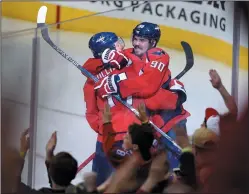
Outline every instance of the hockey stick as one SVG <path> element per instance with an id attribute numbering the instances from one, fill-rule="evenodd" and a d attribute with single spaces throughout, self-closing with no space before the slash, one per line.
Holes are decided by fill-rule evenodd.
<path id="1" fill-rule="evenodd" d="M 194 58 L 191 46 L 186 42 L 182 41 L 181 44 L 185 53 L 186 57 L 186 63 L 185 67 L 175 78 L 175 79 L 179 79 L 178 80 L 193 67 L 194 63 Z"/>
<path id="2" fill-rule="evenodd" d="M 186 63 L 185 68 L 174 78 L 177 79 L 179 80 L 183 75 L 184 75 L 193 67 L 194 61 L 193 53 L 190 45 L 186 42 L 182 41 L 181 44 L 184 50 L 186 57 Z M 78 168 L 77 173 L 81 171 L 95 156 L 95 152 L 85 160 Z"/>
<path id="3" fill-rule="evenodd" d="M 77 170 L 77 173 L 83 169 L 92 159 L 93 161 L 93 159 L 95 156 L 95 152 L 89 156 L 84 162 L 80 164 Z"/>
<path id="4" fill-rule="evenodd" d="M 93 75 L 84 68 L 71 57 L 68 55 L 66 53 L 53 43 L 49 36 L 48 29 L 45 23 L 46 20 L 47 8 L 46 6 L 42 6 L 39 10 L 37 18 L 37 28 L 41 28 L 41 31 L 43 39 L 58 53 L 70 62 L 76 67 L 87 77 L 91 79 L 95 82 L 96 82 L 100 81 Z M 148 122 L 155 128 L 155 130 L 158 132 L 169 141 L 171 145 L 169 148 L 173 152 L 177 155 L 180 156 L 181 152 L 182 152 L 181 149 L 176 143 L 173 139 L 166 134 L 151 121 Z M 129 109 L 138 117 L 139 117 L 139 113 L 135 108 L 123 101 L 119 95 L 111 95 L 115 98 L 121 103 Z"/>

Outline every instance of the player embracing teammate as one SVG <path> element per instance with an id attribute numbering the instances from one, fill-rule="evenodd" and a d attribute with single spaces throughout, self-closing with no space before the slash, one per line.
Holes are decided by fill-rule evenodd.
<path id="1" fill-rule="evenodd" d="M 101 184 L 112 172 L 112 168 L 105 155 L 102 148 L 103 138 L 102 112 L 105 103 L 109 103 L 113 115 L 112 120 L 113 128 L 115 132 L 115 137 L 116 145 L 121 146 L 125 134 L 132 123 L 138 123 L 139 121 L 132 112 L 123 105 L 114 99 L 111 95 L 118 94 L 131 105 L 136 108 L 138 104 L 142 102 L 145 104 L 148 116 L 157 126 L 174 139 L 174 134 L 172 127 L 177 124 L 186 129 L 186 118 L 191 115 L 184 109 L 182 105 L 187 99 L 186 92 L 182 83 L 178 80 L 172 78 L 170 70 L 168 69 L 169 63 L 169 55 L 162 49 L 156 47 L 161 35 L 160 29 L 158 25 L 146 22 L 143 22 L 134 28 L 132 36 L 132 42 L 133 48 L 123 50 L 122 42 L 114 33 L 108 32 L 99 33 L 93 36 L 89 42 L 89 48 L 92 50 L 94 58 L 88 60 L 83 66 L 85 68 L 101 80 L 95 84 L 92 80 L 88 79 L 84 87 L 84 92 L 87 110 L 86 111 L 86 117 L 90 125 L 98 134 L 98 138 L 96 146 L 96 156 L 93 162 L 93 171 L 98 173 L 97 185 Z M 171 168 L 178 167 L 178 161 L 169 153 Z M 165 138 L 157 134 L 160 139 L 167 145 Z"/>

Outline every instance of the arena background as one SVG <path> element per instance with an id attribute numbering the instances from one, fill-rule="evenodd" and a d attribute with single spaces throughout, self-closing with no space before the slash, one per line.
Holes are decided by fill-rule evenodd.
<path id="1" fill-rule="evenodd" d="M 180 44 L 182 40 L 189 42 L 193 49 L 195 60 L 195 66 L 182 79 L 187 91 L 188 97 L 185 107 L 191 114 L 187 124 L 189 136 L 198 127 L 203 120 L 205 108 L 211 106 L 223 113 L 227 110 L 219 93 L 213 89 L 209 81 L 208 69 L 212 68 L 216 69 L 220 75 L 226 88 L 231 92 L 232 63 L 233 24 L 234 2 L 207 2 L 154 2 L 143 4 L 137 1 L 124 2 L 118 1 L 94 1 L 90 2 L 52 2 L 48 3 L 38 2 L 2 2 L 2 17 L 2 102 L 3 108 L 11 116 L 11 120 L 8 124 L 10 129 L 14 130 L 10 143 L 15 142 L 15 146 L 19 146 L 19 139 L 21 131 L 28 127 L 30 122 L 32 67 L 32 63 L 34 51 L 32 47 L 32 40 L 35 36 L 36 18 L 39 8 L 43 5 L 48 6 L 48 24 L 53 24 L 57 22 L 63 22 L 58 25 L 51 25 L 50 30 L 53 41 L 80 63 L 84 63 L 91 55 L 88 46 L 88 41 L 92 34 L 101 31 L 114 31 L 125 39 L 127 47 L 131 46 L 130 42 L 131 32 L 135 25 L 141 21 L 148 21 L 158 23 L 163 31 L 159 46 L 164 47 L 171 57 L 170 68 L 174 76 L 181 71 L 185 64 L 185 57 Z M 48 139 L 53 131 L 58 131 L 58 144 L 55 152 L 65 150 L 73 154 L 80 163 L 93 153 L 95 148 L 96 135 L 90 128 L 85 118 L 85 106 L 82 89 L 86 79 L 77 69 L 60 56 L 41 39 L 38 51 L 39 73 L 37 77 L 38 81 L 37 116 L 37 122 L 34 151 L 33 172 L 28 171 L 28 158 L 22 176 L 25 183 L 31 176 L 33 187 L 38 188 L 48 185 L 46 170 L 44 165 L 45 147 Z M 240 111 L 248 95 L 248 28 L 245 18 L 241 18 L 239 57 L 238 105 Z M 82 173 L 91 170 L 91 162 L 77 176 L 75 183 L 81 180 Z M 131 8 L 123 8 L 132 5 L 136 6 Z"/>

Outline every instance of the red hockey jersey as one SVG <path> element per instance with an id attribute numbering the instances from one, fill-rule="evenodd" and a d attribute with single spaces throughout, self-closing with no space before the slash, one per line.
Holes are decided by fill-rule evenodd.
<path id="1" fill-rule="evenodd" d="M 160 48 L 154 48 L 150 50 L 147 54 L 143 56 L 142 60 L 133 54 L 133 49 L 132 48 L 124 50 L 125 55 L 132 60 L 132 65 L 134 69 L 138 74 L 139 76 L 129 79 L 125 80 L 119 84 L 120 92 L 121 96 L 124 97 L 127 95 L 131 95 L 144 98 L 145 103 L 147 108 L 153 111 L 163 110 L 167 110 L 167 114 L 165 111 L 161 116 L 161 113 L 154 114 L 151 118 L 154 123 L 165 132 L 168 132 L 174 125 L 180 121 L 185 119 L 190 116 L 190 113 L 183 108 L 183 106 L 179 107 L 179 96 L 176 90 L 185 92 L 184 85 L 180 82 L 171 78 L 171 73 L 168 68 L 169 62 L 169 55 Z M 162 88 L 165 84 L 168 85 L 166 89 Z"/>
<path id="2" fill-rule="evenodd" d="M 125 80 L 119 84 L 120 86 L 120 92 L 121 96 L 125 98 L 126 97 L 131 95 L 137 97 L 147 98 L 153 96 L 159 89 L 169 78 L 171 75 L 171 73 L 168 68 L 169 62 L 169 55 L 162 50 L 163 49 L 153 48 L 148 51 L 149 53 L 145 58 L 144 60 L 140 60 L 142 62 L 139 62 L 139 60 L 134 60 L 135 59 L 134 54 L 131 53 L 130 50 L 125 51 L 125 54 L 135 62 L 135 66 L 136 66 L 140 63 L 144 63 L 143 68 L 141 68 L 139 72 L 140 76 L 134 77 L 133 79 L 129 79 Z"/>
<path id="3" fill-rule="evenodd" d="M 113 128 L 116 134 L 115 137 L 115 141 L 123 140 L 123 135 L 127 132 L 129 124 L 136 123 L 141 123 L 136 117 L 133 112 L 132 112 L 119 102 L 115 98 L 111 96 L 106 99 L 99 98 L 95 92 L 94 87 L 94 83 L 91 79 L 87 79 L 83 89 L 84 94 L 84 98 L 86 105 L 86 118 L 89 124 L 93 130 L 98 133 L 98 141 L 103 142 L 103 127 L 102 116 L 105 104 L 108 103 L 111 109 L 112 117 L 112 122 Z M 101 59 L 90 59 L 82 66 L 99 79 L 101 79 L 109 75 L 114 74 L 119 74 L 124 80 L 127 77 L 131 78 L 136 76 L 136 72 L 134 71 L 133 66 L 128 67 L 122 70 L 110 69 L 98 70 L 102 64 Z M 136 109 L 139 103 L 144 101 L 141 99 L 134 99 L 128 96 L 126 100 L 128 104 L 132 105 Z"/>
<path id="4" fill-rule="evenodd" d="M 133 54 L 133 48 L 128 49 L 124 50 L 124 54 L 130 59 L 131 59 L 133 68 L 137 73 L 138 76 L 130 79 L 125 80 L 119 84 L 120 88 L 120 95 L 125 98 L 127 95 L 131 95 L 134 97 L 144 98 L 145 102 L 147 108 L 153 110 L 172 110 L 176 109 L 177 102 L 178 98 L 177 94 L 169 90 L 162 88 L 162 85 L 168 81 L 170 81 L 171 73 L 168 67 L 169 61 L 169 57 L 167 53 L 160 49 L 154 48 L 149 52 L 153 54 L 147 56 L 145 55 L 142 60 Z M 156 67 L 156 63 L 161 64 Z"/>

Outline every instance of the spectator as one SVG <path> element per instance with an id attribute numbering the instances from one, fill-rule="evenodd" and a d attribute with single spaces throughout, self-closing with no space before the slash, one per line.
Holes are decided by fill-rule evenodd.
<path id="1" fill-rule="evenodd" d="M 74 185 L 70 185 L 66 190 L 66 193 L 98 193 L 97 186 L 97 174 L 94 172 L 87 172 L 89 173 L 85 173 L 83 178 L 83 182 L 80 183 L 75 186 Z"/>
<path id="2" fill-rule="evenodd" d="M 190 193 L 194 192 L 193 188 L 183 183 L 180 182 L 170 185 L 164 189 L 163 193 Z"/>
<path id="3" fill-rule="evenodd" d="M 170 164 L 167 158 L 166 150 L 164 150 L 157 154 L 153 159 L 150 169 L 149 174 L 145 182 L 144 183 L 137 192 L 138 193 L 151 193 L 149 192 L 155 193 L 162 192 L 165 187 L 169 184 L 169 176 L 168 176 Z"/>
<path id="4" fill-rule="evenodd" d="M 21 182 L 21 175 L 24 164 L 26 154 L 29 149 L 29 130 L 27 129 L 22 133 L 20 143 L 20 152 L 19 167 L 16 172 L 16 176 L 19 184 L 18 191 L 22 193 L 27 193 L 31 192 L 38 193 L 65 193 L 67 187 L 71 186 L 71 181 L 75 178 L 77 170 L 77 162 L 69 153 L 65 152 L 60 152 L 54 156 L 54 150 L 56 146 L 57 140 L 56 132 L 53 133 L 47 144 L 46 149 L 46 159 L 45 164 L 46 164 L 49 181 L 51 188 L 45 188 L 47 187 L 42 188 L 37 191 L 27 186 Z"/>
<path id="5" fill-rule="evenodd" d="M 209 129 L 205 128 L 200 128 L 195 131 L 192 137 L 193 151 L 195 158 L 197 175 L 199 182 L 200 186 L 204 185 L 205 184 L 207 180 L 213 172 L 213 165 L 215 161 L 216 157 L 216 151 L 218 146 L 219 138 L 216 133 Z"/>
<path id="6" fill-rule="evenodd" d="M 71 181 L 75 178 L 77 171 L 78 165 L 76 160 L 69 153 L 65 152 L 60 152 L 55 155 L 54 154 L 54 150 L 56 146 L 57 142 L 57 137 L 56 132 L 54 132 L 48 142 L 46 148 L 46 159 L 45 163 L 47 168 L 48 173 L 48 177 L 51 188 L 41 188 L 40 191 L 47 193 L 65 193 L 66 188 L 71 185 Z"/>
<path id="7" fill-rule="evenodd" d="M 216 193 L 249 193 L 249 184 L 248 186 L 249 178 L 249 158 L 248 149 L 249 145 L 248 116 L 248 107 L 246 107 L 246 110 L 240 120 L 235 123 L 234 114 L 229 114 L 221 117 L 220 126 L 220 137 L 219 148 L 217 153 L 217 157 L 215 161 L 214 172 L 213 176 L 206 182 L 203 192 Z"/>
<path id="8" fill-rule="evenodd" d="M 229 113 L 234 115 L 235 119 L 236 118 L 238 113 L 238 109 L 233 97 L 229 94 L 224 85 L 223 85 L 220 77 L 216 70 L 212 69 L 209 71 L 210 79 L 211 77 L 210 81 L 212 85 L 221 95 L 224 101 Z M 205 111 L 205 117 L 202 126 L 203 127 L 209 128 L 209 129 L 214 131 L 218 136 L 219 134 L 219 128 L 220 116 L 217 110 L 213 109 L 215 108 L 208 107 Z"/>
<path id="9" fill-rule="evenodd" d="M 142 158 L 146 161 L 150 161 L 151 157 L 151 153 L 150 150 L 152 146 L 154 138 L 153 127 L 148 123 L 148 119 L 146 115 L 145 108 L 144 104 L 139 104 L 138 110 L 140 114 L 139 118 L 143 124 L 141 125 L 135 123 L 130 125 L 128 131 L 124 137 L 122 148 L 124 149 L 120 149 L 114 145 L 114 141 L 113 130 L 112 126 L 111 119 L 110 107 L 106 104 L 103 115 L 104 135 L 104 139 L 103 148 L 105 153 L 108 157 L 113 166 L 116 167 L 121 163 L 122 163 L 125 158 L 132 154 L 141 154 Z"/>
<path id="10" fill-rule="evenodd" d="M 233 97 L 229 94 L 224 85 L 223 85 L 220 77 L 216 70 L 212 69 L 209 72 L 210 77 L 211 79 L 210 81 L 213 87 L 218 90 L 222 97 L 224 101 L 226 106 L 228 109 L 229 113 L 234 115 L 237 116 L 238 110 L 238 109 Z"/>

